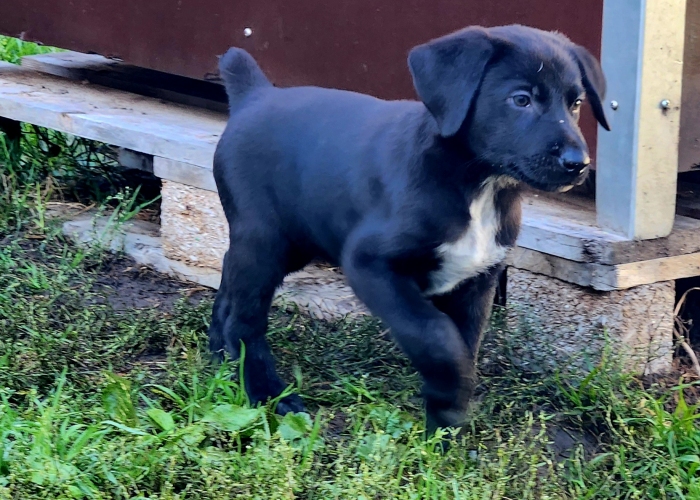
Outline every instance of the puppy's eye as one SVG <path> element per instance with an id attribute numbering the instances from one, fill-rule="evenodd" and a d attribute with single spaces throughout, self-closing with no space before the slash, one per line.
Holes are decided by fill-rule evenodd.
<path id="1" fill-rule="evenodd" d="M 572 106 L 572 110 L 575 111 L 581 110 L 580 109 L 582 105 L 583 101 L 583 100 L 579 98 L 575 100 Z"/>
<path id="2" fill-rule="evenodd" d="M 531 98 L 529 95 L 525 94 L 517 94 L 511 97 L 513 103 L 518 107 L 524 107 L 522 108 L 529 107 L 531 104 Z"/>

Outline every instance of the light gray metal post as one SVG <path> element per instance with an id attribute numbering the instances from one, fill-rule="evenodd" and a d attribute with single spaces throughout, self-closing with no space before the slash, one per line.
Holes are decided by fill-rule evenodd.
<path id="1" fill-rule="evenodd" d="M 605 107 L 613 132 L 598 131 L 596 206 L 600 226 L 633 239 L 649 239 L 666 236 L 671 232 L 674 218 L 678 162 L 678 150 L 686 0 L 604 0 L 602 63 L 609 84 Z"/>

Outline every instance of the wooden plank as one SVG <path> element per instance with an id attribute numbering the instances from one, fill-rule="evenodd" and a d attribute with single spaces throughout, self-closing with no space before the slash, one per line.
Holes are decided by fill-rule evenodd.
<path id="1" fill-rule="evenodd" d="M 612 245 L 617 242 L 627 242 L 622 236 L 602 230 L 596 225 L 595 214 L 590 208 L 583 208 L 574 204 L 552 199 L 536 194 L 532 194 L 524 198 L 522 210 L 522 226 L 517 245 L 579 262 L 591 262 L 598 261 L 613 264 L 614 256 L 610 254 Z"/>
<path id="2" fill-rule="evenodd" d="M 614 284 L 616 288 L 621 289 L 629 288 L 643 284 L 700 276 L 700 254 L 694 253 L 690 254 L 657 259 L 641 262 L 622 264 L 615 267 L 615 279 Z"/>
<path id="3" fill-rule="evenodd" d="M 514 249 L 509 258 L 509 266 L 548 276 L 567 282 L 601 291 L 607 291 L 627 289 L 643 285 L 674 280 L 696 276 L 700 276 L 700 253 L 696 253 L 616 265 L 606 265 L 591 263 L 575 262 L 528 249 L 519 247 Z"/>
<path id="4" fill-rule="evenodd" d="M 142 170 L 151 173 L 154 171 L 154 161 L 153 156 L 137 152 L 124 148 L 117 148 L 118 161 L 121 166 L 128 169 L 133 169 Z"/>
<path id="5" fill-rule="evenodd" d="M 98 55 L 67 51 L 23 57 L 21 61 L 22 66 L 31 70 L 79 81 L 86 81 L 91 83 L 146 96 L 203 108 L 224 113 L 228 112 L 227 98 L 223 86 L 219 84 L 132 66 Z"/>
<path id="6" fill-rule="evenodd" d="M 679 134 L 686 0 L 608 0 L 604 4 L 602 50 L 601 60 L 608 82 L 608 100 L 604 107 L 608 115 L 613 132 L 601 132 L 598 136 L 596 199 L 598 220 L 601 226 L 621 234 L 629 239 L 651 239 L 668 236 L 673 230 L 678 162 Z M 611 110 L 610 101 L 617 101 L 616 110 Z M 668 107 L 660 104 L 667 101 Z"/>
<path id="7" fill-rule="evenodd" d="M 584 287 L 588 287 L 601 291 L 610 291 L 627 288 L 641 284 L 647 284 L 654 283 L 654 281 L 625 286 L 625 282 L 618 280 L 619 266 L 614 266 L 591 263 L 576 262 L 524 248 L 517 247 L 512 252 L 509 263 L 514 267 L 555 278 Z"/>
<path id="8" fill-rule="evenodd" d="M 143 153 L 184 162 L 211 169 L 215 147 L 226 123 L 226 114 L 175 104 L 91 84 L 84 84 L 35 72 L 11 64 L 1 64 L 0 69 L 0 116 L 49 128 Z"/>
<path id="9" fill-rule="evenodd" d="M 592 201 L 583 199 L 566 200 L 561 198 L 534 194 L 530 193 L 524 198 L 521 234 L 518 240 L 519 246 L 574 261 L 613 265 L 700 252 L 700 221 L 685 216 L 676 216 L 672 233 L 666 238 L 631 241 L 617 234 L 600 228 L 596 221 L 595 208 Z"/>
<path id="10" fill-rule="evenodd" d="M 154 171 L 154 175 L 162 179 L 168 180 L 210 191 L 216 192 L 217 190 L 213 174 L 211 169 L 197 166 L 165 158 L 155 157 L 153 165 Z"/>
<path id="11" fill-rule="evenodd" d="M 586 287 L 592 286 L 593 280 L 593 273 L 592 264 L 571 261 L 525 248 L 519 247 L 515 247 L 509 257 L 508 264 L 516 268 L 521 269 L 559 279 L 566 282 L 575 284 Z"/>

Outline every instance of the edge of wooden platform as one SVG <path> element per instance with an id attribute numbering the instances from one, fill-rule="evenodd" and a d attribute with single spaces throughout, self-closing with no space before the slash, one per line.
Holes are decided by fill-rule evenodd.
<path id="1" fill-rule="evenodd" d="M 211 169 L 215 149 L 228 117 L 224 114 L 184 105 L 165 102 L 158 99 L 36 72 L 25 68 L 3 62 L 0 66 L 0 116 L 17 121 L 29 123 L 131 150 Z"/>

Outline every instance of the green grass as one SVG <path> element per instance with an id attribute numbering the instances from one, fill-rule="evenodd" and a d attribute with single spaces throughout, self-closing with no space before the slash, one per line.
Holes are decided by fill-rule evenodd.
<path id="1" fill-rule="evenodd" d="M 0 36 L 0 60 L 15 64 L 19 63 L 22 57 L 52 52 L 58 51 L 58 49 L 42 46 L 35 43 L 26 42 L 16 38 Z"/>
<path id="2" fill-rule="evenodd" d="M 424 498 L 428 499 L 555 498 L 699 498 L 696 471 L 700 462 L 697 407 L 685 405 L 680 387 L 666 393 L 645 390 L 633 378 L 621 375 L 604 363 L 583 380 L 571 380 L 551 374 L 522 374 L 505 360 L 485 372 L 480 405 L 474 410 L 470 427 L 445 454 L 438 452 L 435 441 L 424 442 L 418 378 L 375 321 L 327 324 L 277 310 L 272 313 L 269 335 L 283 371 L 306 399 L 311 413 L 281 418 L 274 415 L 271 407 L 251 408 L 237 380 L 238 365 L 211 366 L 206 350 L 206 332 L 212 300 L 178 300 L 172 307 L 114 308 L 100 279 L 120 265 L 114 256 L 78 249 L 64 240 L 53 220 L 38 224 L 34 186 L 18 197 L 25 203 L 8 208 L 15 222 L 0 232 L 0 498 L 221 498 L 224 491 L 227 498 Z M 557 457 L 553 439 L 565 431 L 589 443 L 586 449 L 574 446 L 568 459 Z"/>
<path id="3" fill-rule="evenodd" d="M 188 297 L 188 285 L 161 280 L 97 249 L 80 249 L 64 239 L 57 221 L 47 216 L 47 202 L 70 192 L 81 201 L 112 204 L 104 209 L 120 220 L 133 216 L 139 203 L 129 194 L 75 188 L 86 171 L 98 175 L 105 157 L 94 157 L 94 166 L 77 160 L 82 150 L 50 146 L 68 138 L 38 135 L 26 128 L 18 150 L 0 149 L 0 499 L 207 499 L 234 498 L 277 499 L 600 499 L 699 499 L 700 437 L 697 405 L 685 403 L 684 393 L 695 393 L 691 386 L 645 388 L 638 379 L 619 373 L 610 354 L 586 378 L 554 373 L 525 373 L 510 362 L 508 348 L 522 336 L 507 330 L 496 314 L 492 337 L 485 345 L 491 362 L 485 367 L 479 401 L 463 436 L 447 436 L 454 444 L 443 454 L 437 440 L 424 440 L 418 378 L 376 321 L 324 323 L 280 310 L 272 310 L 269 337 L 284 375 L 305 398 L 310 413 L 278 417 L 273 412 L 274 402 L 263 408 L 251 408 L 239 382 L 239 363 L 212 366 L 205 346 L 211 305 L 211 294 Z M 161 305 L 130 307 L 108 285 L 119 286 L 136 282 Z M 17 47 L 3 38 L 0 47 Z"/>

